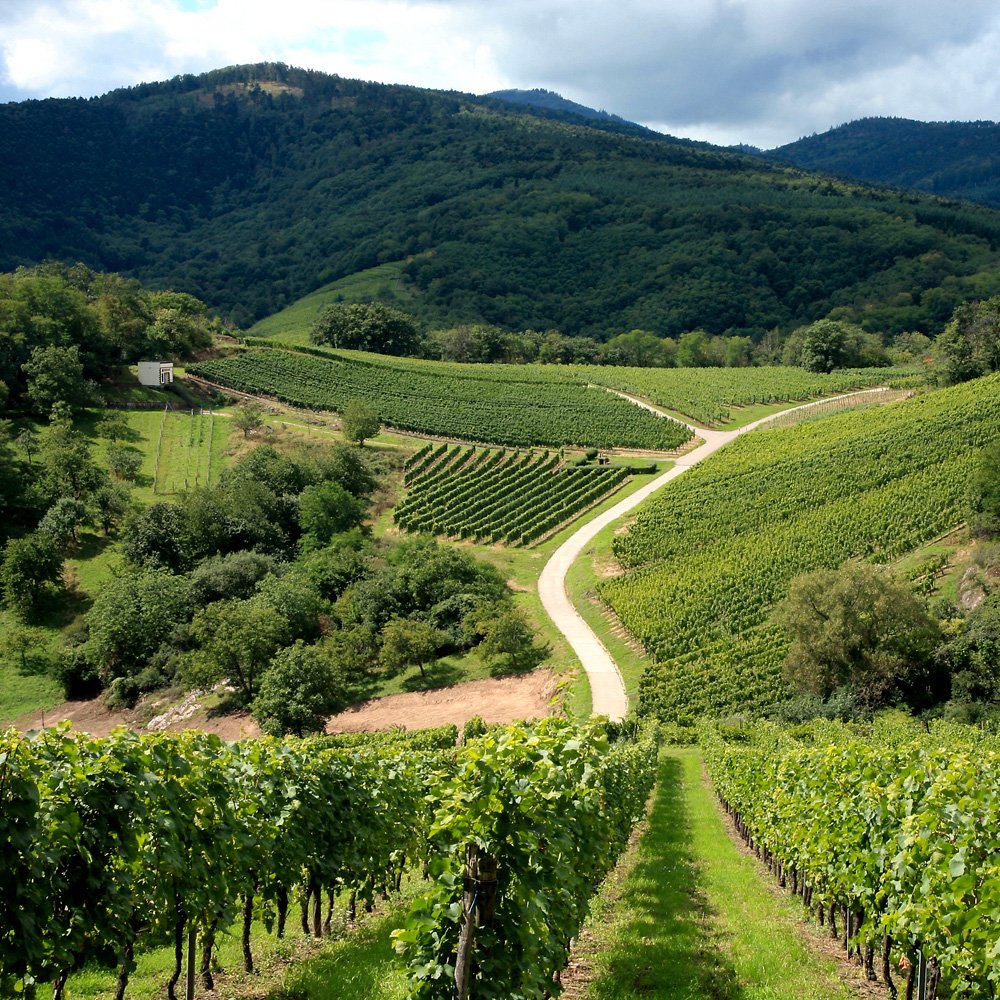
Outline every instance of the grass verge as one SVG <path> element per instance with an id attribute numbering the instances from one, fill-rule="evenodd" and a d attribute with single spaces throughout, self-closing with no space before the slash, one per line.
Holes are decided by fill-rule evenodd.
<path id="1" fill-rule="evenodd" d="M 760 876 L 753 860 L 738 849 L 726 832 L 718 809 L 702 778 L 701 754 L 695 749 L 668 749 L 662 755 L 656 796 L 645 832 L 618 870 L 603 886 L 573 961 L 578 972 L 569 978 L 567 996 L 603 1000 L 655 997 L 666 1000 L 846 1000 L 855 995 L 839 978 L 834 961 L 812 952 L 802 936 L 801 910 L 792 900 L 773 894 Z"/>
<path id="2" fill-rule="evenodd" d="M 205 991 L 199 978 L 196 983 L 196 995 L 224 1000 L 235 998 L 317 1000 L 403 1000 L 406 994 L 404 972 L 397 963 L 389 933 L 400 924 L 406 901 L 425 885 L 416 873 L 410 873 L 404 881 L 402 894 L 378 903 L 370 915 L 359 910 L 357 923 L 347 923 L 344 898 L 339 901 L 328 936 L 320 940 L 305 936 L 298 925 L 297 908 L 291 908 L 285 937 L 279 940 L 256 921 L 252 929 L 251 942 L 256 972 L 243 972 L 240 928 L 237 924 L 218 936 L 214 959 L 214 992 Z M 149 949 L 137 957 L 137 967 L 130 979 L 126 995 L 131 1000 L 160 1000 L 175 963 L 172 947 Z M 113 994 L 115 973 L 99 968 L 86 968 L 70 977 L 66 994 L 74 1000 L 100 1000 Z M 178 985 L 178 995 L 183 995 L 184 979 Z"/>

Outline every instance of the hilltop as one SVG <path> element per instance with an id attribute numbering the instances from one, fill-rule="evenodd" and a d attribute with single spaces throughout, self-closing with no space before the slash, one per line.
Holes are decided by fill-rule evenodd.
<path id="1" fill-rule="evenodd" d="M 821 171 L 871 182 L 932 193 L 943 197 L 960 198 L 994 207 L 1000 206 L 1000 124 L 989 121 L 959 122 L 926 122 L 897 118 L 872 117 L 858 120 L 768 151 L 763 155 L 810 170 Z"/>
<path id="2" fill-rule="evenodd" d="M 189 291 L 241 327 L 270 315 L 325 284 L 390 263 L 398 277 L 372 293 L 416 314 L 427 326 L 474 322 L 605 337 L 638 327 L 673 336 L 691 329 L 758 336 L 836 313 L 880 332 L 938 331 L 959 300 L 1000 292 L 1000 213 L 837 182 L 763 159 L 665 137 L 615 120 L 567 118 L 491 98 L 366 83 L 274 64 L 233 68 L 115 91 L 100 98 L 34 101 L 0 106 L 0 129 L 19 156 L 0 163 L 0 271 L 52 257 L 134 276 L 151 285 Z"/>

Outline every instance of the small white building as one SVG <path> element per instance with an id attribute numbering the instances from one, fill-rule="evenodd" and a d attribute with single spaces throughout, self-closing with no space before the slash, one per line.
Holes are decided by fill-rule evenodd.
<path id="1" fill-rule="evenodd" d="M 151 387 L 160 387 L 172 384 L 173 380 L 173 363 L 154 361 L 139 361 L 138 366 L 138 378 L 141 385 Z"/>

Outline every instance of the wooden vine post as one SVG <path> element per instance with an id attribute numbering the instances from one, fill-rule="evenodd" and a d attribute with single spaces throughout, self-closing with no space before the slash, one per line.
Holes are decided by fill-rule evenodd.
<path id="1" fill-rule="evenodd" d="M 474 843 L 466 845 L 466 873 L 463 896 L 463 909 L 456 957 L 455 978 L 455 1000 L 468 1000 L 471 977 L 471 962 L 476 926 L 489 926 L 494 916 L 497 881 L 497 864 L 495 858 L 483 852 Z"/>

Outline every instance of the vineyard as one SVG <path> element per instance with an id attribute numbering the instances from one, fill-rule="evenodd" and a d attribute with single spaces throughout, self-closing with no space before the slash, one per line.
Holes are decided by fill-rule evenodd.
<path id="1" fill-rule="evenodd" d="M 172 495 L 211 484 L 213 474 L 217 474 L 218 452 L 227 435 L 228 425 L 217 427 L 214 413 L 204 410 L 179 412 L 164 410 L 157 430 L 153 474 L 153 494 L 158 495 Z"/>
<path id="2" fill-rule="evenodd" d="M 600 593 L 656 660 L 640 681 L 640 712 L 691 725 L 700 715 L 766 709 L 785 695 L 780 669 L 788 645 L 779 629 L 767 621 L 771 609 L 786 593 L 791 579 L 800 572 L 839 565 L 851 557 L 887 563 L 961 522 L 969 473 L 981 447 L 1000 433 L 1000 376 L 992 376 L 882 408 L 876 421 L 867 411 L 850 412 L 776 431 L 761 430 L 737 439 L 722 453 L 698 465 L 646 504 L 629 533 L 615 538 L 615 554 L 630 573 L 601 583 Z"/>
<path id="3" fill-rule="evenodd" d="M 566 961 L 569 939 L 579 929 L 596 883 L 613 864 L 643 810 L 654 776 L 657 747 L 651 736 L 610 740 L 602 725 L 548 719 L 536 724 L 491 728 L 456 750 L 454 726 L 422 735 L 225 742 L 204 733 L 138 735 L 122 730 L 102 740 L 60 729 L 27 734 L 0 732 L 0 839 L 6 846 L 0 874 L 0 995 L 30 994 L 46 983 L 59 1000 L 73 972 L 87 965 L 119 970 L 115 997 L 123 997 L 140 950 L 172 945 L 177 959 L 167 994 L 174 997 L 186 934 L 197 931 L 209 977 L 213 944 L 220 934 L 242 934 L 244 965 L 253 972 L 249 927 L 258 918 L 282 937 L 291 905 L 304 933 L 322 936 L 324 903 L 344 896 L 350 909 L 376 892 L 393 888 L 406 867 L 425 868 L 431 879 L 394 936 L 415 998 L 451 998 L 457 976 L 477 985 L 474 996 L 541 996 Z M 476 856 L 477 894 L 462 904 L 470 853 Z"/>
<path id="4" fill-rule="evenodd" d="M 383 422 L 400 430 L 512 446 L 560 446 L 578 444 L 602 448 L 621 447 L 666 451 L 675 449 L 690 438 L 690 431 L 677 422 L 657 416 L 603 390 L 568 381 L 511 377 L 465 377 L 452 366 L 429 369 L 412 364 L 396 366 L 378 364 L 323 352 L 310 353 L 254 348 L 232 357 L 201 363 L 188 369 L 192 374 L 239 391 L 269 395 L 294 406 L 339 411 L 353 398 L 370 403 Z"/>
<path id="5" fill-rule="evenodd" d="M 825 395 L 838 394 L 887 383 L 896 377 L 913 374 L 911 369 L 868 369 L 839 371 L 829 374 L 813 373 L 797 367 L 723 368 L 620 368 L 603 366 L 583 369 L 589 382 L 645 398 L 658 405 L 681 413 L 703 424 L 713 425 L 727 422 L 734 417 L 733 408 L 790 401 L 802 401 Z"/>
<path id="6" fill-rule="evenodd" d="M 921 737 L 910 727 L 885 727 L 864 738 L 837 724 L 815 723 L 796 738 L 766 723 L 727 735 L 711 725 L 702 729 L 702 747 L 715 788 L 743 837 L 791 893 L 795 893 L 864 968 L 870 980 L 880 978 L 895 997 L 894 975 L 906 976 L 906 996 L 932 1000 L 939 994 L 971 1000 L 993 1000 L 1000 989 L 1000 744 L 974 730 L 938 724 Z"/>
<path id="7" fill-rule="evenodd" d="M 923 385 L 924 376 L 909 369 L 867 369 L 838 371 L 830 374 L 809 372 L 797 367 L 768 366 L 757 368 L 652 368 L 584 365 L 508 364 L 466 364 L 391 357 L 354 351 L 320 351 L 327 356 L 362 361 L 396 370 L 428 375 L 481 380 L 594 385 L 635 395 L 708 425 L 723 423 L 733 418 L 733 410 L 742 407 L 783 402 L 796 402 L 909 379 Z M 249 343 L 268 343 L 253 340 Z"/>
<path id="8" fill-rule="evenodd" d="M 408 531 L 424 532 L 487 543 L 530 544 L 546 536 L 622 486 L 630 474 L 628 467 L 566 464 L 556 454 L 427 445 L 410 458 L 406 474 L 407 494 L 394 510 L 395 522 Z"/>

